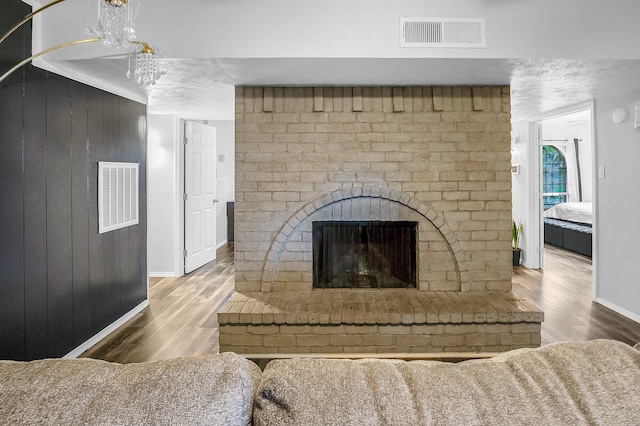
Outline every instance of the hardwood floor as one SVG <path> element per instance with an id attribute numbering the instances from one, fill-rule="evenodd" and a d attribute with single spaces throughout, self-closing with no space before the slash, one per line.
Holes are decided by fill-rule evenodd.
<path id="1" fill-rule="evenodd" d="M 178 278 L 150 278 L 149 298 L 150 306 L 110 336 L 86 352 L 81 356 L 123 363 L 199 355 L 218 352 L 216 309 L 232 294 L 234 286 L 233 244 L 228 244 L 217 251 L 217 260 L 185 276 Z M 586 340 L 598 338 L 610 338 L 633 344 L 640 342 L 640 325 L 614 312 L 591 301 L 591 259 L 549 246 L 545 256 L 545 270 L 532 270 L 520 267 L 514 269 L 514 291 L 536 301 L 545 313 L 545 321 L 542 326 L 542 343 L 570 340 Z"/>
<path id="2" fill-rule="evenodd" d="M 542 325 L 542 344 L 566 340 L 575 341 L 609 338 L 632 344 L 640 343 L 640 324 L 633 321 L 603 306 L 592 301 L 592 263 L 590 258 L 551 246 L 546 244 L 545 249 L 544 270 L 535 270 L 522 267 L 514 268 L 513 287 L 514 292 L 525 296 L 535 301 L 545 314 L 545 320 Z"/>
<path id="3" fill-rule="evenodd" d="M 179 278 L 149 278 L 149 307 L 128 322 L 117 331 L 84 353 L 81 356 L 123 363 L 163 359 L 186 356 L 195 356 L 208 353 L 217 353 L 219 349 L 217 331 L 218 326 L 216 314 L 217 310 L 230 296 L 234 290 L 233 244 L 228 244 L 217 250 L 217 259 L 191 273 Z"/>

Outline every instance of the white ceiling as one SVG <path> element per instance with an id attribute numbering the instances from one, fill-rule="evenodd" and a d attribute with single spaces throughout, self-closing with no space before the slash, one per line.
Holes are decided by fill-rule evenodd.
<path id="1" fill-rule="evenodd" d="M 321 2 L 301 2 L 297 0 L 203 0 L 138 2 L 134 4 L 142 5 L 136 24 L 136 36 L 161 46 L 171 59 L 165 59 L 169 70 L 152 89 L 145 89 L 126 79 L 127 56 L 93 44 L 58 50 L 41 59 L 46 69 L 47 64 L 66 75 L 111 91 L 148 102 L 150 112 L 174 114 L 186 118 L 209 119 L 233 119 L 234 85 L 510 85 L 514 121 L 571 105 L 615 95 L 640 88 L 640 56 L 636 45 L 640 32 L 635 20 L 640 10 L 638 0 L 617 0 L 613 2 L 586 2 L 579 0 L 498 1 L 494 0 L 400 0 L 393 2 L 382 0 L 325 0 Z M 487 49 L 405 49 L 398 47 L 399 16 L 483 16 L 487 23 Z M 78 38 L 95 18 L 90 6 L 98 3 L 83 0 L 69 0 L 45 12 L 41 23 L 34 26 L 34 47 L 43 48 Z"/>
<path id="2" fill-rule="evenodd" d="M 165 59 L 169 70 L 152 88 L 142 88 L 125 78 L 127 61 L 124 57 L 111 59 L 55 60 L 56 66 L 86 74 L 148 97 L 150 113 L 175 114 L 185 118 L 202 119 L 233 119 L 234 85 L 511 85 L 512 115 L 514 121 L 594 99 L 611 96 L 640 88 L 640 60 L 565 60 L 467 59 L 314 59 L 296 58 L 232 59 Z"/>

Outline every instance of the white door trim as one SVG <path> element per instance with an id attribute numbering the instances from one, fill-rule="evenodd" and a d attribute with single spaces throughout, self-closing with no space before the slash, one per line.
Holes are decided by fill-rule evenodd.
<path id="1" fill-rule="evenodd" d="M 537 195 L 534 190 L 541 191 L 542 180 L 540 154 L 541 148 L 538 143 L 538 131 L 537 127 L 545 120 L 581 111 L 590 110 L 591 114 L 592 161 L 593 173 L 593 223 L 592 246 L 593 250 L 592 255 L 592 299 L 596 301 L 598 285 L 596 272 L 597 266 L 597 235 L 598 205 L 597 166 L 598 166 L 595 111 L 595 101 L 589 101 L 552 111 L 548 113 L 533 117 L 529 120 L 530 124 L 530 154 L 536 158 L 530 158 L 530 162 L 531 170 L 539 170 L 535 167 L 540 167 L 539 173 L 532 174 L 531 182 L 530 207 L 533 226 L 537 226 L 540 232 L 535 234 L 534 239 L 538 240 L 537 244 L 540 246 L 540 259 L 542 259 L 544 254 L 543 221 L 542 209 L 541 205 L 533 202 Z M 540 260 L 540 267 L 542 267 L 542 261 Z M 538 209 L 533 208 L 537 205 Z"/>
<path id="2" fill-rule="evenodd" d="M 184 146 L 185 157 L 184 184 L 185 188 L 183 204 L 184 208 L 184 241 L 185 273 L 188 273 L 216 259 L 216 233 L 217 193 L 216 128 L 194 121 L 186 121 L 184 127 L 185 131 Z"/>

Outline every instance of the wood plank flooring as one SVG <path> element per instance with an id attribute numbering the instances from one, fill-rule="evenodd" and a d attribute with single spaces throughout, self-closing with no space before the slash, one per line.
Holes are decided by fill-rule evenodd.
<path id="1" fill-rule="evenodd" d="M 179 278 L 149 278 L 149 307 L 129 321 L 118 330 L 81 355 L 81 356 L 123 363 L 138 362 L 188 356 L 195 356 L 210 353 L 217 353 L 219 349 L 217 332 L 218 326 L 216 314 L 217 310 L 230 296 L 234 290 L 233 244 L 228 244 L 217 250 L 217 259 L 191 273 Z"/>
<path id="2" fill-rule="evenodd" d="M 535 301 L 545 314 L 545 320 L 542 325 L 542 344 L 561 341 L 578 341 L 605 338 L 618 340 L 631 344 L 640 343 L 640 324 L 633 321 L 603 306 L 592 301 L 592 263 L 590 258 L 545 244 L 544 270 L 535 270 L 522 267 L 514 268 L 513 287 L 514 292 L 525 296 Z"/>
<path id="3" fill-rule="evenodd" d="M 150 306 L 110 336 L 86 352 L 81 356 L 123 363 L 163 359 L 185 356 L 195 356 L 218 351 L 216 310 L 234 291 L 233 244 L 228 244 L 217 251 L 217 260 L 185 276 L 178 278 L 150 278 L 149 298 Z M 514 292 L 535 300 L 545 313 L 545 321 L 542 326 L 542 343 L 571 340 L 586 340 L 598 338 L 610 338 L 633 344 L 640 342 L 640 325 L 591 301 L 591 259 L 549 246 L 546 250 L 544 271 L 519 267 L 514 269 Z"/>

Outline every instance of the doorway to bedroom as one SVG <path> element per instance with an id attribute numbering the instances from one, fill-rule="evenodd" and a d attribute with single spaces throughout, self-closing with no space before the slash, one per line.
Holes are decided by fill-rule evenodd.
<path id="1" fill-rule="evenodd" d="M 575 109 L 541 119 L 536 125 L 538 145 L 537 149 L 539 158 L 539 173 L 537 177 L 540 197 L 538 204 L 540 239 L 540 267 L 544 269 L 544 245 L 550 245 L 584 257 L 591 260 L 593 253 L 593 210 L 595 173 L 592 109 L 590 103 Z"/>
<path id="2" fill-rule="evenodd" d="M 583 109 L 542 120 L 539 125 L 541 205 L 542 217 L 542 234 L 544 243 L 553 245 L 588 257 L 592 257 L 592 234 L 593 166 L 591 120 L 591 109 Z"/>

